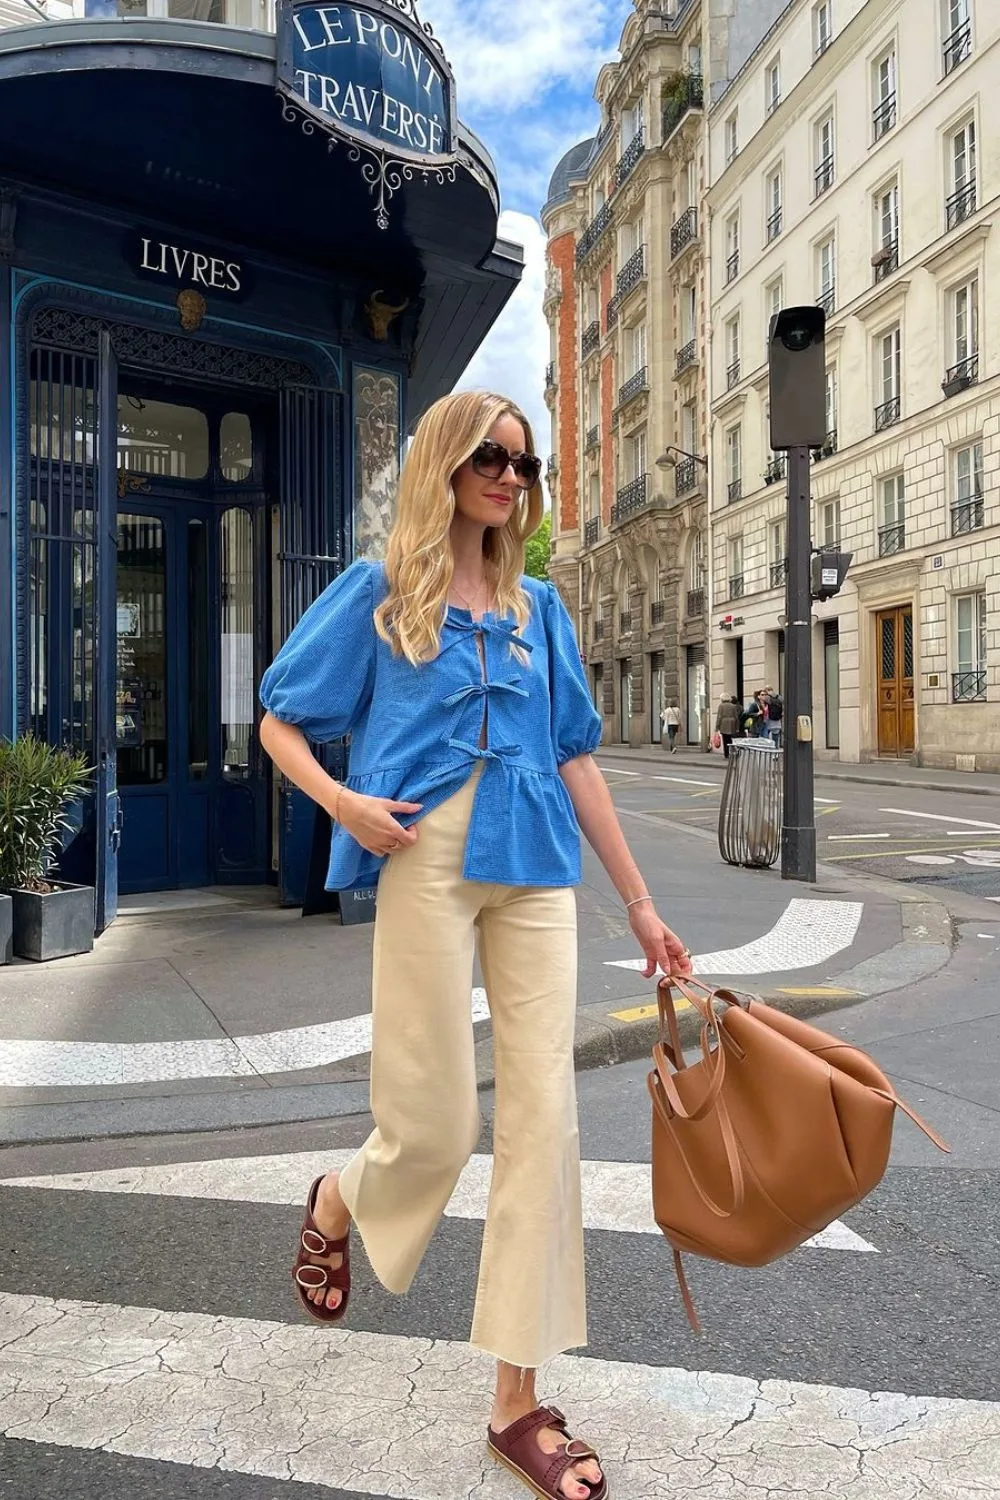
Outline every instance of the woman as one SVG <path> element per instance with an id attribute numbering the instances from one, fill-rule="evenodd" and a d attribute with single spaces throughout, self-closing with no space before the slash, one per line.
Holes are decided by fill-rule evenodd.
<path id="1" fill-rule="evenodd" d="M 730 757 L 730 749 L 733 739 L 740 734 L 740 711 L 738 701 L 735 697 L 722 693 L 718 709 L 715 728 L 721 737 L 723 752 L 726 759 Z"/>
<path id="2" fill-rule="evenodd" d="M 676 700 L 672 700 L 670 704 L 661 711 L 661 743 L 673 754 L 676 750 L 676 743 L 681 722 L 679 708 Z"/>
<path id="3" fill-rule="evenodd" d="M 327 884 L 332 889 L 378 884 L 373 966 L 372 1136 L 340 1175 L 330 1172 L 311 1187 L 294 1279 L 305 1308 L 326 1323 L 342 1319 L 350 1294 L 349 1229 L 356 1226 L 377 1277 L 391 1292 L 405 1293 L 480 1133 L 470 1002 L 476 940 L 492 1013 L 496 1079 L 493 1180 L 486 1218 L 471 1343 L 499 1361 L 487 1442 L 492 1452 L 541 1496 L 604 1500 L 608 1490 L 595 1449 L 570 1437 L 560 1412 L 537 1404 L 534 1370 L 560 1352 L 586 1344 L 580 1168 L 573 1057 L 577 948 L 574 886 L 580 881 L 581 826 L 621 896 L 647 961 L 644 973 L 690 973 L 689 954 L 658 915 L 623 836 L 603 777 L 592 756 L 603 730 L 583 674 L 572 624 L 553 587 L 522 576 L 525 541 L 542 519 L 540 467 L 526 418 L 506 399 L 478 392 L 445 397 L 423 416 L 406 460 L 386 564 L 353 563 L 306 613 L 264 678 L 262 742 L 277 766 L 330 813 L 335 825 Z M 307 739 L 328 741 L 352 732 L 350 775 L 342 787 L 331 780 L 311 754 Z"/>

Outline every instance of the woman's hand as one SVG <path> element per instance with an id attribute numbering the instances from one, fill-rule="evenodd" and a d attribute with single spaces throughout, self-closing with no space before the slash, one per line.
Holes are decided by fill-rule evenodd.
<path id="1" fill-rule="evenodd" d="M 665 974 L 689 978 L 692 973 L 691 955 L 682 941 L 659 917 L 652 902 L 644 902 L 631 908 L 629 912 L 630 925 L 647 959 L 647 966 L 643 973 L 643 978 L 650 979 L 659 968 Z"/>
<path id="2" fill-rule="evenodd" d="M 393 815 L 419 812 L 423 805 L 364 795 L 345 788 L 340 797 L 340 822 L 360 845 L 369 852 L 379 856 L 384 856 L 415 844 L 418 838 L 417 828 L 405 828 L 398 823 Z"/>

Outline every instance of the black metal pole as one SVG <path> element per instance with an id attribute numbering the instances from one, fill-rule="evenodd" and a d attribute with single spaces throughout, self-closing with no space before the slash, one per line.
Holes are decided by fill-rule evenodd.
<path id="1" fill-rule="evenodd" d="M 807 447 L 788 448 L 787 536 L 788 569 L 786 591 L 786 678 L 783 720 L 784 747 L 784 793 L 782 839 L 782 879 L 816 882 L 816 838 L 814 800 L 812 726 L 812 655 L 810 569 L 811 547 L 810 488 L 810 455 Z"/>

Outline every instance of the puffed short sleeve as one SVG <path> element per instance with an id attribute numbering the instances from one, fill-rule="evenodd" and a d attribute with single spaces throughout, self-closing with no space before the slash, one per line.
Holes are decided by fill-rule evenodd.
<path id="1" fill-rule="evenodd" d="M 305 612 L 264 675 L 260 688 L 260 703 L 277 719 L 299 727 L 310 740 L 321 743 L 341 738 L 357 724 L 371 696 L 374 674 L 375 647 L 373 566 L 363 561 L 351 564 Z"/>
<path id="2" fill-rule="evenodd" d="M 604 722 L 594 706 L 581 658 L 574 625 L 555 587 L 550 585 L 547 589 L 546 630 L 549 648 L 552 737 L 558 766 L 581 755 L 591 753 L 600 746 Z"/>

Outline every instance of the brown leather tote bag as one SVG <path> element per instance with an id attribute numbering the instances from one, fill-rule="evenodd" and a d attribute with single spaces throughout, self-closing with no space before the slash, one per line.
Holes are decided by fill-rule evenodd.
<path id="1" fill-rule="evenodd" d="M 688 980 L 664 978 L 657 987 L 661 1039 L 653 1048 L 654 1069 L 647 1080 L 652 1100 L 652 1190 L 655 1221 L 673 1248 L 676 1271 L 690 1322 L 700 1328 L 683 1270 L 681 1250 L 739 1266 L 763 1266 L 802 1244 L 864 1198 L 880 1181 L 888 1164 L 895 1111 L 901 1108 L 943 1152 L 950 1148 L 899 1099 L 886 1076 L 866 1053 L 758 1000 Z M 702 1014 L 701 1058 L 688 1066 L 681 1046 L 675 1005 L 680 997 Z"/>

